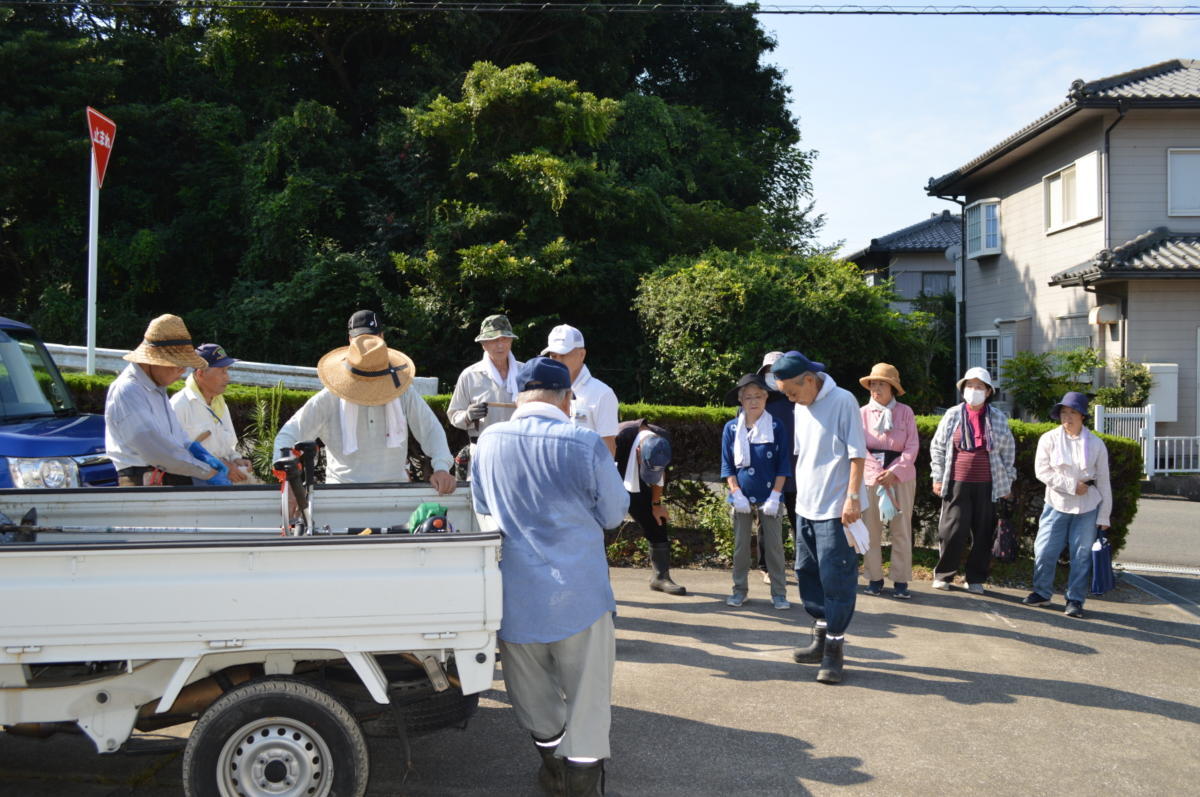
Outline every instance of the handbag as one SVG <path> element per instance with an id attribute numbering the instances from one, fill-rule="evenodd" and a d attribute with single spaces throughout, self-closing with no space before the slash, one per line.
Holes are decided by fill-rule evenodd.
<path id="1" fill-rule="evenodd" d="M 1003 563 L 1011 563 L 1017 559 L 1018 547 L 1017 534 L 1012 524 L 1012 506 L 1009 501 L 1002 499 L 997 502 L 997 517 L 992 554 L 994 559 Z"/>
<path id="2" fill-rule="evenodd" d="M 1093 544 L 1091 549 L 1092 565 L 1091 595 L 1101 595 L 1115 588 L 1115 582 L 1112 564 L 1112 553 L 1111 546 L 1106 536 L 1101 533 Z"/>

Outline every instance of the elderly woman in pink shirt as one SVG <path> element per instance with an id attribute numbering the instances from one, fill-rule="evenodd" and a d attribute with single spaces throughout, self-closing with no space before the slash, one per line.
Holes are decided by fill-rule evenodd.
<path id="1" fill-rule="evenodd" d="M 890 575 L 893 582 L 893 597 L 900 599 L 912 598 L 908 588 L 912 567 L 912 517 L 916 487 L 915 460 L 920 446 L 913 410 L 896 399 L 904 394 L 898 370 L 888 363 L 876 363 L 869 375 L 860 379 L 860 384 L 870 391 L 871 399 L 860 409 L 869 456 L 865 460 L 864 482 L 868 489 L 869 505 L 864 509 L 863 519 L 870 533 L 870 545 L 864 561 L 868 582 L 866 594 L 882 596 L 884 581 L 882 567 L 881 544 L 884 524 L 888 525 L 891 541 Z"/>

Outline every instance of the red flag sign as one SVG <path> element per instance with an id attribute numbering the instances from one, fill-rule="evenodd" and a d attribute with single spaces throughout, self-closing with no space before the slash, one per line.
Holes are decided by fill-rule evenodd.
<path id="1" fill-rule="evenodd" d="M 92 145 L 92 150 L 96 165 L 98 185 L 102 187 L 106 169 L 115 140 L 116 126 L 112 120 L 89 106 L 86 110 L 87 119 Z"/>

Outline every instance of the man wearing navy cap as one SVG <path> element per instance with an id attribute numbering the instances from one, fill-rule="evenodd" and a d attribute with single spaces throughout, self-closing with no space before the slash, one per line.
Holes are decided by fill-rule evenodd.
<path id="1" fill-rule="evenodd" d="M 184 388 L 171 397 L 171 405 L 189 439 L 200 442 L 210 453 L 222 461 L 228 468 L 228 477 L 233 484 L 257 481 L 252 475 L 252 463 L 237 451 L 238 437 L 232 422 L 231 414 L 223 395 L 230 382 L 229 367 L 238 362 L 216 343 L 204 343 L 196 349 L 196 354 L 207 363 L 205 367 L 195 369 L 187 379 Z"/>
<path id="2" fill-rule="evenodd" d="M 670 546 L 667 535 L 668 511 L 663 502 L 666 467 L 670 464 L 672 455 L 668 431 L 639 419 L 620 423 L 615 440 L 616 449 L 615 456 L 617 467 L 629 496 L 629 513 L 638 524 L 648 542 L 653 573 L 649 589 L 675 595 L 686 595 L 686 589 L 672 580 L 670 573 Z"/>
<path id="3" fill-rule="evenodd" d="M 845 528 L 861 518 L 861 507 L 865 501 L 863 484 L 864 458 L 868 455 L 857 400 L 846 390 L 838 387 L 822 363 L 812 361 L 799 352 L 790 350 L 770 367 L 778 388 L 795 404 L 796 500 L 797 529 L 795 569 L 805 609 L 815 619 L 811 644 L 794 649 L 793 658 L 800 663 L 820 663 L 817 681 L 834 685 L 842 681 L 844 633 L 855 611 L 858 561 Z"/>
<path id="4" fill-rule="evenodd" d="M 471 465 L 473 505 L 483 527 L 497 526 L 502 534 L 503 610 L 499 641 L 508 696 L 521 726 L 530 732 L 543 761 L 537 780 L 547 794 L 602 795 L 605 758 L 610 757 L 611 693 L 615 659 L 614 598 L 609 579 L 603 530 L 618 526 L 627 511 L 628 497 L 607 446 L 596 432 L 571 423 L 571 377 L 566 365 L 538 356 L 520 367 L 517 377 L 517 407 L 510 420 L 491 425 L 481 433 Z"/>

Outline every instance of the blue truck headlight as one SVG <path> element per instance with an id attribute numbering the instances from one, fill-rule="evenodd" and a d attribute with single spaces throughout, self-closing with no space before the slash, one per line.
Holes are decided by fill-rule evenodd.
<path id="1" fill-rule="evenodd" d="M 8 458 L 8 465 L 13 485 L 18 488 L 59 488 L 79 486 L 79 467 L 70 457 L 59 458 Z"/>

